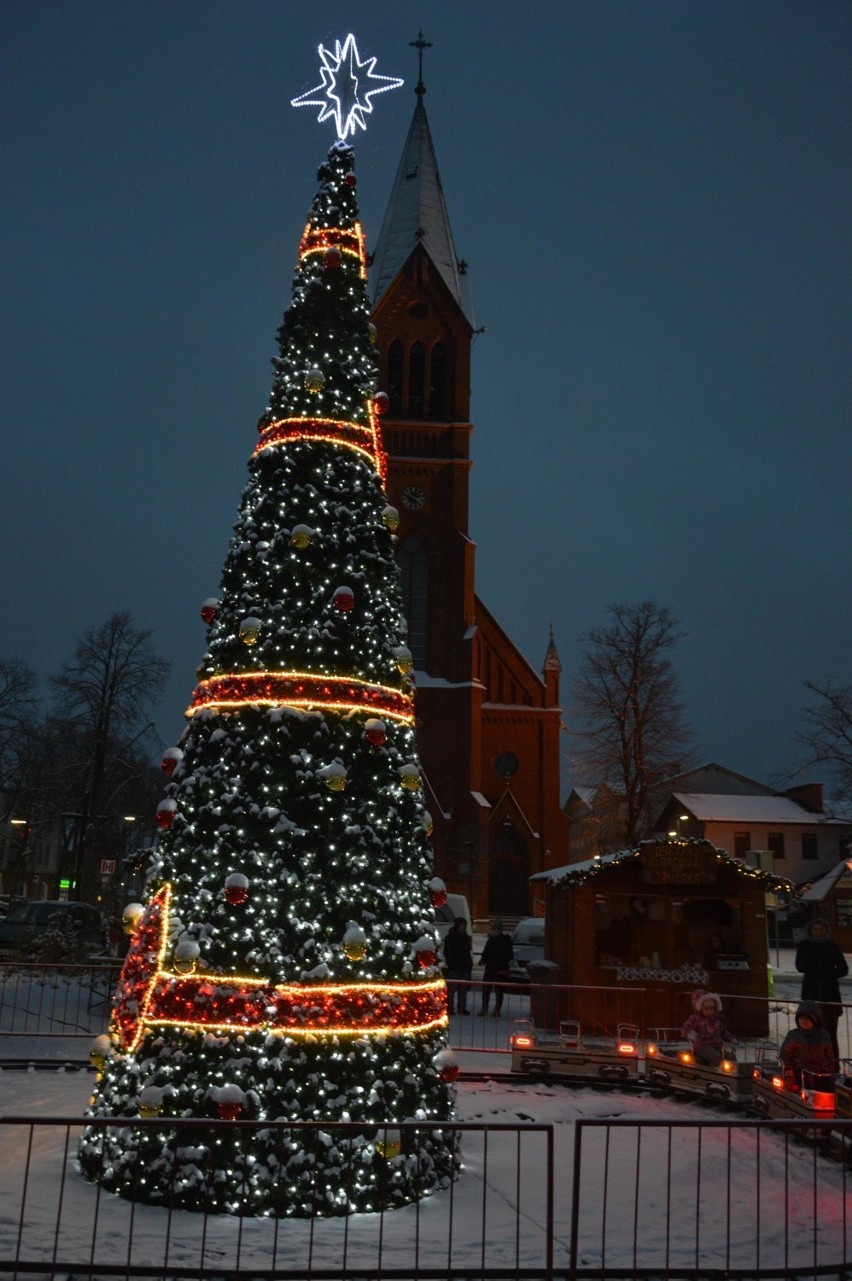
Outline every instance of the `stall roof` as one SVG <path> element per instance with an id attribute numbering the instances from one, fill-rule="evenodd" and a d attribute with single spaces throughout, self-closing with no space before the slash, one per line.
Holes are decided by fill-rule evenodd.
<path id="1" fill-rule="evenodd" d="M 804 902 L 818 902 L 824 900 L 837 883 L 845 871 L 852 870 L 852 860 L 843 859 L 828 872 L 812 883 L 807 888 L 802 890 L 801 897 Z"/>
<path id="2" fill-rule="evenodd" d="M 640 856 L 646 848 L 658 846 L 661 842 L 657 840 L 647 840 L 621 851 L 604 854 L 589 860 L 585 860 L 534 874 L 530 880 L 568 888 L 594 878 L 629 860 Z M 794 895 L 798 893 L 795 885 L 787 879 L 748 865 L 710 842 L 702 839 L 685 839 L 677 843 L 684 846 L 703 847 L 713 851 L 721 862 L 736 868 L 739 873 L 751 879 L 764 882 L 766 889 Z"/>

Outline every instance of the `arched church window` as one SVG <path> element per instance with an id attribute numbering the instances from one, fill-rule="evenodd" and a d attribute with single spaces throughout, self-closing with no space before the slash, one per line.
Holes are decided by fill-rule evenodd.
<path id="1" fill-rule="evenodd" d="M 388 354 L 387 393 L 389 400 L 389 411 L 393 416 L 401 417 L 403 408 L 403 386 L 404 352 L 403 345 L 400 340 L 395 340 L 389 345 Z"/>
<path id="2" fill-rule="evenodd" d="M 404 612 L 408 625 L 407 644 L 412 653 L 415 665 L 421 667 L 425 666 L 428 656 L 428 583 L 429 573 L 428 558 L 421 540 L 412 533 L 402 541 L 398 557 L 402 572 Z"/>
<path id="3" fill-rule="evenodd" d="M 430 378 L 429 416 L 433 420 L 446 420 L 448 416 L 448 365 L 447 350 L 444 342 L 436 342 L 433 346 L 431 352 Z"/>
<path id="4" fill-rule="evenodd" d="M 412 344 L 409 355 L 408 406 L 408 417 L 412 419 L 422 419 L 424 415 L 425 367 L 425 348 L 423 343 L 418 341 Z"/>

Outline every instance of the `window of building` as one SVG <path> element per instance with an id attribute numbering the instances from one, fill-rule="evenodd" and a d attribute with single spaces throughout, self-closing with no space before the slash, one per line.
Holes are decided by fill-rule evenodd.
<path id="1" fill-rule="evenodd" d="M 818 857 L 818 848 L 817 837 L 815 833 L 803 833 L 801 837 L 801 848 L 802 858 L 808 860 L 816 860 Z"/>
<path id="2" fill-rule="evenodd" d="M 738 899 L 687 898 L 681 899 L 650 895 L 613 894 L 596 896 L 596 962 L 603 967 L 633 966 L 644 968 L 663 968 L 694 964 L 709 970 L 719 969 L 719 957 L 742 954 L 742 907 Z"/>
<path id="3" fill-rule="evenodd" d="M 739 858 L 745 858 L 746 853 L 751 849 L 751 837 L 750 832 L 734 832 L 734 855 Z"/>
<path id="4" fill-rule="evenodd" d="M 438 342 L 433 345 L 431 352 L 430 377 L 429 418 L 433 420 L 445 420 L 448 416 L 448 364 L 446 347 L 442 342 Z"/>
<path id="5" fill-rule="evenodd" d="M 411 651 L 416 666 L 425 667 L 428 656 L 428 586 L 429 574 L 428 557 L 420 539 L 415 535 L 409 535 L 403 540 L 399 555 L 399 561 L 402 572 L 404 612 L 408 625 L 407 644 Z"/>
<path id="6" fill-rule="evenodd" d="M 774 856 L 776 860 L 785 858 L 784 833 L 769 833 L 767 836 L 767 848 Z"/>
<path id="7" fill-rule="evenodd" d="M 388 367 L 387 394 L 389 398 L 389 410 L 392 416 L 402 417 L 404 354 L 402 341 L 396 340 L 390 344 L 388 351 Z"/>
<path id="8" fill-rule="evenodd" d="M 836 923 L 838 927 L 847 928 L 852 928 L 852 897 L 838 897 L 836 901 Z"/>
<path id="9" fill-rule="evenodd" d="M 412 419 L 422 419 L 424 415 L 425 369 L 425 348 L 422 342 L 415 342 L 411 347 L 409 357 L 408 417 Z"/>

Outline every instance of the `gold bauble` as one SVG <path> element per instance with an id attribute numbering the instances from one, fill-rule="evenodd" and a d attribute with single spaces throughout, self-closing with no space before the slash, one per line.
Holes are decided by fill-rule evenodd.
<path id="1" fill-rule="evenodd" d="M 387 1159 L 391 1159 L 399 1155 L 401 1148 L 401 1136 L 398 1130 L 390 1129 L 386 1131 L 376 1140 L 375 1145 L 377 1153 Z"/>

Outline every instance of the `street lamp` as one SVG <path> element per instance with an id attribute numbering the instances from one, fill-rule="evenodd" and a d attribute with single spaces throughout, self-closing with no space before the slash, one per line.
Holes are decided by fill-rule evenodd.
<path id="1" fill-rule="evenodd" d="M 682 814 L 677 816 L 675 829 L 668 832 L 668 837 L 676 839 L 681 839 L 681 824 L 690 820 L 690 814 Z"/>

